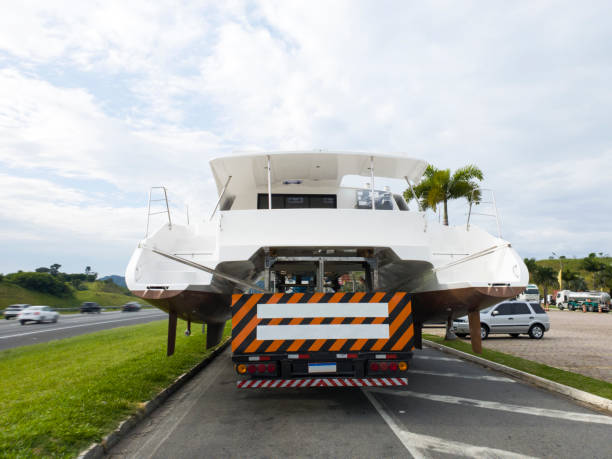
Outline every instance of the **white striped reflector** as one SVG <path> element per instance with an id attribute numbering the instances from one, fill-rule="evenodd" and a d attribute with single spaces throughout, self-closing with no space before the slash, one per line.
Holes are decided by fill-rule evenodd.
<path id="1" fill-rule="evenodd" d="M 388 317 L 388 303 L 284 303 L 280 304 L 276 303 L 274 304 L 257 304 L 257 318 L 262 319 L 287 318 L 313 318 L 322 317 L 326 318 L 343 317 Z"/>
<path id="2" fill-rule="evenodd" d="M 310 339 L 389 339 L 389 324 L 361 324 L 357 325 L 347 324 L 329 324 L 327 325 L 258 325 L 256 329 L 256 340 L 287 340 Z"/>
<path id="3" fill-rule="evenodd" d="M 352 387 L 375 386 L 403 386 L 408 385 L 408 378 L 313 378 L 311 379 L 288 379 L 264 380 L 258 379 L 237 381 L 237 388 L 258 388 L 314 387 Z"/>

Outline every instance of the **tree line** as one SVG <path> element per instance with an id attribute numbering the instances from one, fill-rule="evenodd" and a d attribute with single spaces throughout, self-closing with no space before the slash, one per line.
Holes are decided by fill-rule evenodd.
<path id="1" fill-rule="evenodd" d="M 565 289 L 575 291 L 597 290 L 607 288 L 612 296 L 612 265 L 601 260 L 595 253 L 591 253 L 581 261 L 579 265 L 581 269 L 587 272 L 587 276 L 591 277 L 590 282 L 590 287 L 588 280 L 577 272 L 572 270 L 567 267 L 563 268 L 561 263 L 565 257 L 560 258 L 561 284 L 560 286 L 558 272 L 553 267 L 539 265 L 534 258 L 525 258 L 524 261 L 530 273 L 530 280 L 543 289 L 545 299 L 549 289 Z"/>
<path id="2" fill-rule="evenodd" d="M 87 290 L 86 282 L 95 282 L 98 275 L 96 272 L 92 271 L 90 266 L 86 266 L 84 273 L 67 273 L 59 271 L 62 265 L 55 263 L 48 267 L 39 267 L 33 272 L 28 272 L 20 271 L 4 275 L 0 273 L 0 282 L 6 282 L 14 284 L 27 289 L 60 297 L 69 297 L 73 296 L 73 290 Z M 111 279 L 103 281 L 102 291 L 127 293 L 127 290 L 114 284 Z"/>

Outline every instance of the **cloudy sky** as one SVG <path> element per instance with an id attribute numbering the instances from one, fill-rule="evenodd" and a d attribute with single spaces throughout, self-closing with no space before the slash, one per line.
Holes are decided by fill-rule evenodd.
<path id="1" fill-rule="evenodd" d="M 278 1 L 253 2 L 108 1 L 21 1 L 3 8 L 0 29 L 0 273 L 60 263 L 67 272 L 81 272 L 87 264 L 102 274 L 122 274 L 135 244 L 145 233 L 147 188 L 162 184 L 169 187 L 175 221 L 185 221 L 185 205 L 194 219 L 211 211 L 216 196 L 208 166 L 209 158 L 239 150 L 325 149 L 407 153 L 443 168 L 477 164 L 485 173 L 485 187 L 494 189 L 504 235 L 525 257 L 548 257 L 552 251 L 570 257 L 595 252 L 612 253 L 612 2 L 492 1 Z M 450 224 L 465 223 L 464 202 L 451 207 Z"/>

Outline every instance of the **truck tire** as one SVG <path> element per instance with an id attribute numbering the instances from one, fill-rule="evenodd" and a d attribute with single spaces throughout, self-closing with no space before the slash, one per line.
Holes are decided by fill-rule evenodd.
<path id="1" fill-rule="evenodd" d="M 481 340 L 486 340 L 489 334 L 489 329 L 487 325 L 485 324 L 481 324 L 480 328 Z"/>

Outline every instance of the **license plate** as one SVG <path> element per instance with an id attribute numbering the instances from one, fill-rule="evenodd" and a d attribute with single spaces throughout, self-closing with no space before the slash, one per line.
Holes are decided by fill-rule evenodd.
<path id="1" fill-rule="evenodd" d="M 336 363 L 308 363 L 308 374 L 325 373 L 336 373 L 337 370 Z"/>

